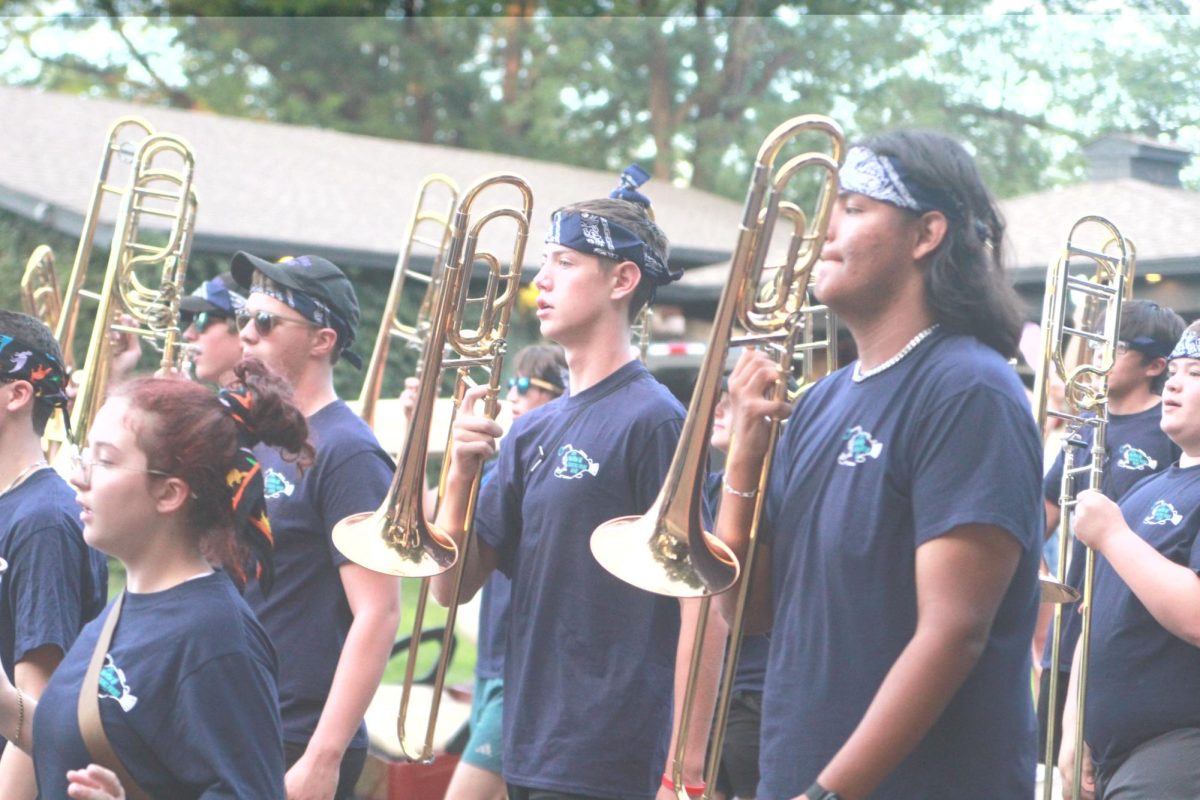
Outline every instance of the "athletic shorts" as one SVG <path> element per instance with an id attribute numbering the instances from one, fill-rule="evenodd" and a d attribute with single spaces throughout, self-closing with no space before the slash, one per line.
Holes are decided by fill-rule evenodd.
<path id="1" fill-rule="evenodd" d="M 471 765 L 498 775 L 502 774 L 503 758 L 503 730 L 502 726 L 503 678 L 476 678 L 470 721 L 470 731 L 469 738 L 460 759 Z"/>

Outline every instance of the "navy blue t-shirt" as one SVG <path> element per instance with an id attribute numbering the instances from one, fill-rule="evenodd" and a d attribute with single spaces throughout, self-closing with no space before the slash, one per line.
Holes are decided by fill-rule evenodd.
<path id="1" fill-rule="evenodd" d="M 284 742 L 307 744 L 321 716 L 352 618 L 338 570 L 348 560 L 332 543 L 332 530 L 339 521 L 352 514 L 376 510 L 384 500 L 392 478 L 393 464 L 368 426 L 339 399 L 309 417 L 310 438 L 316 449 L 316 462 L 301 475 L 294 464 L 284 460 L 276 449 L 261 445 L 254 450 L 264 470 L 268 513 L 274 537 L 275 584 L 267 597 L 253 579 L 246 588 L 245 598 L 271 637 L 280 659 L 279 689 Z M 360 726 L 349 746 L 362 749 L 367 743 L 365 725 Z"/>
<path id="2" fill-rule="evenodd" d="M 66 654 L 83 626 L 103 609 L 107 594 L 107 564 L 105 556 L 84 544 L 74 490 L 53 470 L 44 468 L 34 472 L 16 488 L 0 496 L 0 556 L 8 562 L 8 568 L 0 580 L 0 657 L 9 680 L 14 680 L 14 666 L 31 651 L 50 644 Z M 6 742 L 0 737 L 0 751 Z"/>
<path id="3" fill-rule="evenodd" d="M 1200 650 L 1162 627 L 1103 557 L 1096 559 L 1088 691 L 1085 716 L 1085 740 L 1090 744 L 1101 778 L 1107 778 L 1133 748 L 1163 733 L 1180 728 L 1200 728 Z M 1126 522 L 1132 530 L 1166 558 L 1200 573 L 1200 465 L 1184 469 L 1174 466 L 1138 484 L 1119 504 Z"/>
<path id="4" fill-rule="evenodd" d="M 799 402 L 785 430 L 771 471 L 763 535 L 772 547 L 772 596 L 774 619 L 765 689 L 758 798 L 777 800 L 795 797 L 808 788 L 858 725 L 889 670 L 913 636 L 917 620 L 915 564 L 917 548 L 963 524 L 987 524 L 1004 529 L 1020 543 L 1023 555 L 997 612 L 981 658 L 925 738 L 870 796 L 892 800 L 1009 800 L 1033 795 L 1036 731 L 1029 685 L 1031 640 L 1039 602 L 1037 575 L 1044 524 L 1040 490 L 1041 444 L 1024 391 L 1013 369 L 994 351 L 972 338 L 937 331 L 893 367 L 856 384 L 848 366 L 815 385 Z"/>
<path id="5" fill-rule="evenodd" d="M 636 589 L 607 573 L 590 554 L 590 537 L 595 528 L 613 517 L 643 513 L 655 499 L 673 455 L 684 417 L 682 406 L 635 360 L 581 393 L 557 399 L 518 418 L 502 444 L 494 478 L 482 489 L 475 526 L 481 539 L 496 550 L 501 568 L 512 578 L 510 626 L 505 662 L 504 735 L 506 780 L 518 786 L 602 797 L 653 797 L 660 783 L 670 737 L 675 659 L 679 626 L 679 601 Z"/>
<path id="6" fill-rule="evenodd" d="M 503 677 L 504 665 L 504 654 L 508 632 L 508 621 L 511 593 L 511 580 L 497 569 L 490 574 L 482 589 L 475 674 L 480 679 L 497 679 Z M 482 478 L 481 489 L 494 475 L 495 461 L 488 461 Z"/>
<path id="7" fill-rule="evenodd" d="M 100 679 L 100 710 L 107 738 L 126 769 L 151 797 L 178 799 L 284 798 L 284 759 L 275 680 L 276 656 L 267 635 L 226 575 L 214 572 L 157 593 L 127 594 Z M 40 798 L 66 798 L 66 770 L 83 768 L 91 762 L 80 733 L 77 709 L 80 688 L 109 608 L 85 628 L 53 676 L 38 705 L 34 725 L 34 760 Z"/>
<path id="8" fill-rule="evenodd" d="M 1101 490 L 1112 500 L 1119 501 L 1135 484 L 1149 476 L 1168 468 L 1178 460 L 1181 450 L 1160 430 L 1161 404 L 1138 413 L 1122 415 L 1110 414 L 1105 436 L 1106 453 Z M 1064 605 L 1062 643 L 1060 649 L 1059 670 L 1065 672 L 1070 670 L 1073 652 L 1080 633 L 1081 621 L 1076 602 Z M 1071 544 L 1072 551 L 1067 574 L 1067 584 L 1081 590 L 1086 547 L 1076 539 Z M 1060 500 L 1063 459 L 1062 450 L 1044 479 L 1043 489 L 1045 498 L 1056 505 Z M 1077 465 L 1091 464 L 1090 449 L 1094 434 L 1094 428 L 1086 427 L 1080 433 L 1080 438 L 1087 445 L 1076 450 L 1074 460 Z M 1053 639 L 1048 635 L 1042 657 L 1042 668 L 1050 667 Z M 1087 487 L 1087 474 L 1080 474 L 1075 481 L 1076 491 Z"/>
<path id="9" fill-rule="evenodd" d="M 762 692 L 765 680 L 770 638 L 769 634 L 743 634 L 732 688 L 734 692 Z M 708 474 L 704 489 L 704 500 L 709 518 L 715 520 L 719 507 L 723 484 L 724 470 Z"/>

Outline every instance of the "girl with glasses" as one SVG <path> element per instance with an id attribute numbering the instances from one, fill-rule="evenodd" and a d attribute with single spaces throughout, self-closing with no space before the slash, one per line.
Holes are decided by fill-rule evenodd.
<path id="1" fill-rule="evenodd" d="M 273 577 L 270 524 L 266 519 L 262 473 L 249 448 L 260 442 L 282 449 L 301 465 L 313 458 L 304 417 L 289 401 L 288 391 L 257 361 L 243 361 L 234 368 L 235 383 L 215 396 L 202 386 L 185 380 L 142 378 L 122 385 L 101 409 L 90 433 L 90 449 L 79 456 L 73 476 L 86 541 L 125 564 L 127 590 L 81 632 L 37 704 L 0 678 L 0 731 L 33 755 L 41 797 L 283 798 L 284 763 L 276 683 L 277 659 L 270 640 L 239 593 L 238 586 L 253 576 L 267 586 Z M 113 758 L 95 743 L 107 739 Z M 89 722 L 89 702 L 100 723 Z"/>

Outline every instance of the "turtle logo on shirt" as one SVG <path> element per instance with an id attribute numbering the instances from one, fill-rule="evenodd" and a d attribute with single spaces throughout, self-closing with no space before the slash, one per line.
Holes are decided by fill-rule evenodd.
<path id="1" fill-rule="evenodd" d="M 872 435 L 861 427 L 856 425 L 845 432 L 842 437 L 846 444 L 846 448 L 838 455 L 837 464 L 845 466 L 853 466 L 864 463 L 867 458 L 877 459 L 882 451 L 882 443 L 874 439 Z"/>
<path id="2" fill-rule="evenodd" d="M 555 477 L 566 479 L 577 479 L 589 474 L 593 476 L 598 475 L 599 463 L 593 461 L 584 451 L 576 449 L 571 444 L 560 446 L 557 452 L 559 463 L 554 472 Z"/>
<path id="3" fill-rule="evenodd" d="M 1153 471 L 1157 469 L 1157 461 L 1151 458 L 1142 450 L 1129 444 L 1123 444 L 1119 450 L 1121 457 L 1116 466 L 1125 469 L 1139 471 L 1148 470 Z"/>
<path id="4" fill-rule="evenodd" d="M 1164 525 L 1169 522 L 1173 525 L 1177 525 L 1182 521 L 1182 517 L 1171 503 L 1163 500 L 1159 500 L 1152 507 L 1149 514 L 1144 521 L 1147 524 Z"/>
<path id="5" fill-rule="evenodd" d="M 138 698 L 132 695 L 123 670 L 116 666 L 111 654 L 106 654 L 105 663 L 100 672 L 99 683 L 100 697 L 116 701 L 124 712 L 128 712 L 133 709 L 137 702 Z"/>
<path id="6" fill-rule="evenodd" d="M 283 496 L 291 496 L 295 490 L 295 486 L 291 483 L 280 473 L 271 468 L 267 468 L 264 479 L 265 493 L 266 499 L 273 499 Z"/>

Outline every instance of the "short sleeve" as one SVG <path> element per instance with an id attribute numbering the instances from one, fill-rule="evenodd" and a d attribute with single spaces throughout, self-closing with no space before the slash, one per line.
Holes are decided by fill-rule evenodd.
<path id="1" fill-rule="evenodd" d="M 516 446 L 518 440 L 511 436 L 502 440 L 494 468 L 487 471 L 482 480 L 473 523 L 475 531 L 480 541 L 493 549 L 497 555 L 497 566 L 502 572 L 511 577 L 520 538 L 522 519 L 521 505 L 522 499 L 522 472 Z"/>
<path id="2" fill-rule="evenodd" d="M 179 686 L 174 707 L 167 714 L 160 732 L 151 745 L 160 760 L 180 782 L 197 787 L 202 800 L 250 798 L 284 798 L 284 760 L 276 681 L 271 669 L 264 663 L 244 653 L 233 653 L 211 659 L 186 676 Z"/>
<path id="3" fill-rule="evenodd" d="M 352 515 L 378 509 L 385 499 L 393 477 L 393 467 L 382 450 L 366 449 L 349 456 L 323 474 L 321 478 L 316 506 L 321 511 L 323 528 L 333 563 L 339 566 L 350 561 L 332 543 L 332 531 L 338 522 Z"/>
<path id="4" fill-rule="evenodd" d="M 55 645 L 65 654 L 75 639 L 84 622 L 82 609 L 84 589 L 81 585 L 88 560 L 84 551 L 86 546 L 65 518 L 58 525 L 51 524 L 21 534 L 10 551 L 10 569 L 4 577 L 13 610 L 14 641 L 13 664 L 22 660 L 30 651 L 46 645 Z"/>
<path id="5" fill-rule="evenodd" d="M 980 384 L 949 398 L 918 419 L 905 446 L 911 455 L 910 480 L 915 547 L 966 524 L 994 525 L 1007 531 L 1026 548 L 1034 547 L 1044 524 L 1040 490 L 1041 452 L 1035 426 L 1028 410 L 997 390 Z"/>
<path id="6" fill-rule="evenodd" d="M 639 448 L 631 449 L 636 454 L 634 462 L 630 465 L 630 473 L 634 481 L 632 495 L 635 500 L 636 507 L 642 511 L 648 510 L 659 494 L 676 449 L 683 423 L 682 419 L 673 418 L 656 425 Z"/>
<path id="7" fill-rule="evenodd" d="M 1189 567 L 1200 575 L 1200 535 L 1195 535 L 1192 542 L 1189 557 Z"/>

